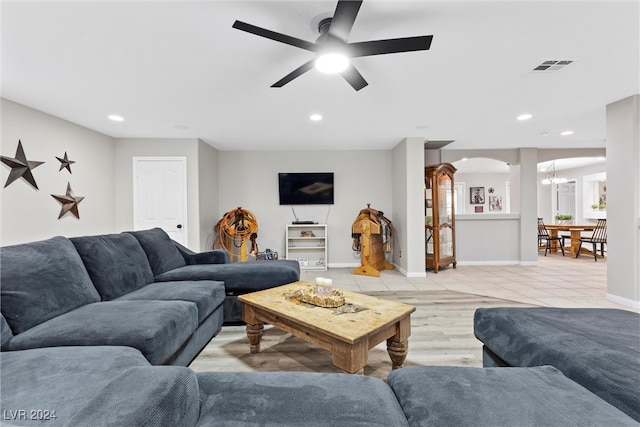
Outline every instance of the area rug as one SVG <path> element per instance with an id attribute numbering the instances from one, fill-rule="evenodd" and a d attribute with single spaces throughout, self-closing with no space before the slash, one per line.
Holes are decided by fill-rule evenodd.
<path id="1" fill-rule="evenodd" d="M 450 366 L 482 366 L 482 345 L 473 335 L 473 316 L 476 309 L 482 307 L 525 307 L 529 305 L 489 297 L 449 291 L 413 291 L 409 292 L 367 292 L 367 294 L 416 306 L 416 311 L 411 315 L 412 332 L 405 366 L 443 365 Z M 269 325 L 265 325 L 260 352 L 255 354 L 249 353 L 249 344 L 244 326 L 226 326 L 202 351 L 189 366 L 195 371 L 286 371 L 309 372 L 340 372 L 332 363 L 329 352 Z M 365 375 L 385 379 L 391 369 L 391 363 L 384 342 L 370 350 L 367 365 L 364 370 Z"/>

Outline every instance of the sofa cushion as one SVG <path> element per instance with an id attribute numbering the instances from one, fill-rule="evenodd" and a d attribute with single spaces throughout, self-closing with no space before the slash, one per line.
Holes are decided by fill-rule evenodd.
<path id="1" fill-rule="evenodd" d="M 279 260 L 277 261 L 263 261 L 241 262 L 225 264 L 208 264 L 188 265 L 168 271 L 155 277 L 156 281 L 203 280 L 219 280 L 224 282 L 227 294 L 239 294 L 266 289 L 297 281 L 300 277 L 299 262 L 290 260 Z"/>
<path id="2" fill-rule="evenodd" d="M 604 426 L 625 426 L 638 425 L 634 420 L 569 379 L 556 369 L 549 366 L 530 368 L 486 368 L 425 366 L 421 367 L 408 367 L 392 371 L 388 376 L 388 381 L 402 407 L 411 426 L 576 426 L 581 425 Z"/>
<path id="3" fill-rule="evenodd" d="M 212 281 L 182 281 L 180 282 L 163 282 L 153 283 L 135 291 L 124 295 L 116 300 L 118 301 L 129 300 L 163 300 L 168 301 L 173 300 L 190 301 L 196 304 L 198 311 L 198 322 L 200 323 L 210 314 L 224 302 L 225 296 L 224 282 Z"/>
<path id="4" fill-rule="evenodd" d="M 193 303 L 184 301 L 143 301 L 112 301 L 89 304 L 43 323 L 13 338 L 10 343 L 10 350 L 17 350 L 42 347 L 69 346 L 89 346 L 104 345 L 127 346 L 138 349 L 152 365 L 161 365 L 172 356 L 192 334 L 198 324 L 197 306 Z"/>
<path id="5" fill-rule="evenodd" d="M 201 403 L 201 414 L 198 426 L 244 426 L 267 425 L 290 426 L 374 426 L 395 427 L 407 425 L 406 419 L 390 388 L 381 380 L 369 377 L 344 374 L 297 373 L 285 372 L 245 372 L 237 373 L 215 372 L 197 373 Z"/>
<path id="6" fill-rule="evenodd" d="M 193 426 L 197 421 L 199 410 L 197 379 L 191 369 L 174 367 L 152 367 L 139 351 L 128 347 L 106 346 L 90 347 L 64 347 L 36 349 L 1 353 L 1 406 L 3 411 L 2 422 L 10 421 L 12 425 L 119 426 Z M 43 419 L 31 419 L 38 414 Z M 26 412 L 21 416 L 20 409 Z"/>
<path id="7" fill-rule="evenodd" d="M 146 255 L 154 275 L 158 275 L 166 271 L 187 265 L 185 260 L 171 240 L 165 231 L 159 228 L 155 228 L 148 230 L 128 232 L 136 238 L 142 247 Z"/>
<path id="8" fill-rule="evenodd" d="M 530 308 L 501 308 L 479 309 L 475 312 L 474 329 L 476 337 L 497 356 L 511 366 L 530 366 L 551 365 L 559 369 L 568 377 L 640 422 L 640 395 L 637 390 L 640 377 L 640 314 L 624 310 L 589 308 L 552 308 L 534 307 Z"/>
<path id="9" fill-rule="evenodd" d="M 0 341 L 1 343 L 0 350 L 4 351 L 8 349 L 9 342 L 13 336 L 13 334 L 5 318 L 0 313 Z"/>
<path id="10" fill-rule="evenodd" d="M 100 300 L 100 296 L 93 285 L 79 255 L 69 239 L 62 237 L 56 237 L 46 240 L 0 248 L 0 281 L 2 285 L 0 290 L 1 311 L 15 335 L 20 334 L 34 326 L 79 307 Z"/>
<path id="11" fill-rule="evenodd" d="M 121 373 L 90 399 L 86 403 L 72 418 L 65 423 L 65 427 L 77 426 L 82 427 L 89 425 L 98 426 L 143 426 L 148 427 L 185 426 L 195 426 L 199 416 L 198 386 L 195 373 L 188 368 L 169 366 L 132 367 Z"/>
<path id="12" fill-rule="evenodd" d="M 106 235 L 77 237 L 70 239 L 79 253 L 93 283 L 103 300 L 111 300 L 133 291 L 153 282 L 153 274 L 145 253 L 137 240 L 131 235 L 126 233 Z"/>
<path id="13" fill-rule="evenodd" d="M 60 347 L 4 352 L 0 353 L 0 389 L 1 407 L 6 415 L 9 411 L 30 410 L 55 411 L 55 420 L 19 420 L 19 412 L 13 412 L 15 420 L 4 418 L 3 422 L 10 421 L 15 424 L 61 425 L 81 409 L 85 403 L 122 372 L 135 366 L 148 367 L 149 363 L 138 350 L 128 347 L 106 346 L 94 347 Z"/>

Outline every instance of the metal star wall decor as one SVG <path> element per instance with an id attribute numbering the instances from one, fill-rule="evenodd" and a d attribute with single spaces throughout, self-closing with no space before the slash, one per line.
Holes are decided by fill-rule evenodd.
<path id="1" fill-rule="evenodd" d="M 62 207 L 58 219 L 64 216 L 67 212 L 71 212 L 75 217 L 79 219 L 78 204 L 86 197 L 82 196 L 75 196 L 71 188 L 70 183 L 68 183 L 66 193 L 65 195 L 50 195 L 62 204 Z"/>
<path id="2" fill-rule="evenodd" d="M 1 162 L 7 165 L 11 168 L 9 176 L 4 187 L 6 188 L 7 186 L 16 180 L 21 177 L 23 178 L 36 189 L 38 189 L 37 185 L 31 171 L 45 162 L 37 161 L 30 161 L 26 159 L 26 156 L 20 140 L 19 140 L 15 158 L 11 158 L 6 156 L 0 156 Z"/>
<path id="3" fill-rule="evenodd" d="M 57 157 L 56 155 L 57 161 L 58 159 L 61 163 L 59 171 L 61 171 L 65 168 L 70 172 L 68 173 L 72 173 L 71 168 L 70 169 L 71 164 L 75 163 L 75 161 L 69 160 L 67 154 L 66 150 L 63 158 Z"/>

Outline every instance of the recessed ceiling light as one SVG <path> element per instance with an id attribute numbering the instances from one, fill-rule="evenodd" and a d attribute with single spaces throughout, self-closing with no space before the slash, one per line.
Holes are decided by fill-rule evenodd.
<path id="1" fill-rule="evenodd" d="M 560 133 L 562 134 L 560 135 L 565 136 L 570 135 L 574 133 L 572 130 L 567 130 Z"/>
<path id="2" fill-rule="evenodd" d="M 539 134 L 544 137 L 548 137 L 550 134 L 550 132 L 546 131 L 544 131 Z"/>
<path id="3" fill-rule="evenodd" d="M 318 121 L 322 120 L 322 116 L 319 114 L 313 114 L 308 118 L 313 121 Z"/>
<path id="4" fill-rule="evenodd" d="M 517 117 L 517 120 L 521 121 L 530 119 L 532 116 L 533 115 L 526 113 L 528 114 L 522 114 Z"/>
<path id="5" fill-rule="evenodd" d="M 124 121 L 124 119 L 123 117 L 118 115 L 112 114 L 113 115 L 109 115 L 108 118 L 113 121 L 120 122 Z"/>

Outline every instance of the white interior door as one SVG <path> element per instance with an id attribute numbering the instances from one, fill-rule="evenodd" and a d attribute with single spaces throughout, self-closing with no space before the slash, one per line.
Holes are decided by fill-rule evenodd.
<path id="1" fill-rule="evenodd" d="M 134 187 L 133 193 L 134 197 L 134 230 L 148 229 L 156 227 L 162 228 L 175 241 L 187 246 L 187 212 L 186 157 L 133 157 L 133 165 Z"/>

